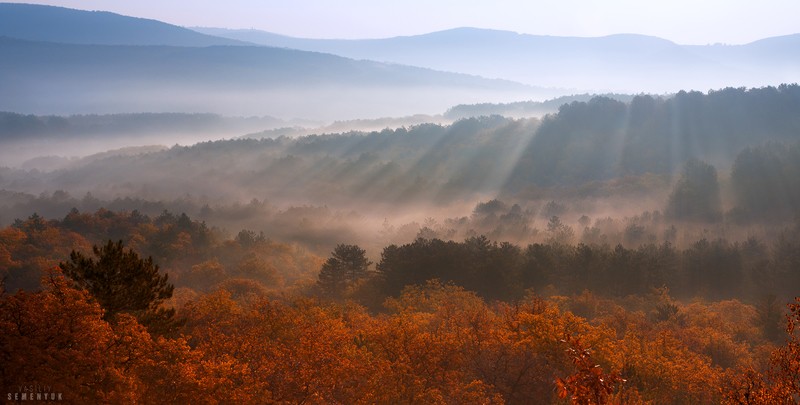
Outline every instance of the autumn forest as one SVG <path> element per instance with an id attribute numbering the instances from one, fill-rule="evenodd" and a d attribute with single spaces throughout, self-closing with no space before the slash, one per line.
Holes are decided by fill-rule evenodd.
<path id="1" fill-rule="evenodd" d="M 248 137 L 161 148 L 127 149 L 75 159 L 39 158 L 41 168 L 0 168 L 0 270 L 4 287 L 0 296 L 0 377 L 3 387 L 16 387 L 3 400 L 18 401 L 21 394 L 86 403 L 364 403 L 791 404 L 800 400 L 800 334 L 800 89 L 796 84 L 773 87 L 678 93 L 667 97 L 639 95 L 622 100 L 607 96 L 566 103 L 544 117 L 512 118 L 492 115 L 382 130 L 271 138 Z M 0 122 L 3 131 L 57 137 L 52 117 L 3 113 Z M 7 135 L 2 141 L 12 145 L 20 140 Z"/>

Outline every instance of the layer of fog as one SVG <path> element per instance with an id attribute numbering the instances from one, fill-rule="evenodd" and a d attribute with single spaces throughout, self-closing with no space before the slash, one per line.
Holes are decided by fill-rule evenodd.
<path id="1" fill-rule="evenodd" d="M 462 103 L 438 111 L 434 114 L 390 115 L 371 118 L 365 115 L 355 119 L 324 120 L 320 119 L 281 119 L 274 116 L 226 116 L 208 113 L 120 113 L 81 115 L 50 115 L 26 116 L 15 113 L 0 113 L 0 166 L 43 171 L 52 171 L 82 164 L 81 159 L 95 155 L 99 157 L 109 154 L 130 155 L 164 149 L 174 146 L 189 146 L 202 142 L 241 138 L 256 139 L 346 133 L 354 131 L 367 132 L 401 128 L 424 124 L 451 125 L 455 120 L 473 117 L 497 115 L 518 119 L 537 118 L 557 112 L 559 106 L 575 101 L 587 101 L 596 95 L 580 94 L 547 99 L 543 101 L 490 102 Z M 12 121 L 24 121 L 34 119 L 39 127 L 22 127 Z M 627 102 L 634 96 L 608 93 L 608 97 Z M 51 124 L 54 120 L 62 123 Z"/>
<path id="2" fill-rule="evenodd" d="M 270 117 L 233 117 L 211 116 L 211 122 L 197 122 L 197 114 L 150 114 L 124 114 L 81 116 L 43 116 L 29 117 L 42 122 L 54 119 L 65 121 L 76 120 L 85 125 L 62 128 L 26 128 L 14 130 L 9 123 L 0 129 L 0 167 L 17 168 L 47 172 L 83 165 L 91 161 L 112 156 L 128 156 L 164 150 L 174 146 L 191 146 L 199 143 L 241 138 L 257 139 L 345 133 L 356 131 L 367 132 L 409 127 L 426 123 L 449 125 L 454 121 L 441 115 L 416 114 L 404 117 L 384 117 L 372 119 L 340 120 L 330 122 L 306 120 L 281 120 Z M 164 117 L 182 122 L 170 122 L 166 125 L 151 124 L 149 120 L 157 120 Z M 119 128 L 117 122 L 123 120 L 132 128 Z M 202 114 L 199 118 L 207 118 L 209 114 Z M 143 122 L 130 124 L 137 120 Z"/>
<path id="3" fill-rule="evenodd" d="M 97 177 L 80 170 L 61 170 L 49 174 L 36 171 L 0 170 L 0 225 L 7 225 L 34 212 L 47 218 L 64 218 L 74 207 L 83 212 L 93 212 L 101 208 L 119 211 L 138 211 L 154 217 L 165 212 L 184 213 L 222 231 L 232 238 L 241 230 L 250 230 L 277 241 L 296 243 L 322 256 L 327 255 L 337 243 L 357 244 L 366 249 L 373 261 L 378 261 L 381 250 L 388 245 L 409 243 L 420 237 L 460 241 L 473 236 L 484 235 L 494 241 L 506 241 L 523 246 L 532 243 L 575 243 L 621 245 L 633 248 L 646 244 L 668 243 L 684 248 L 701 239 L 723 237 L 731 241 L 741 241 L 752 237 L 774 241 L 781 229 L 760 224 L 714 223 L 693 223 L 669 220 L 664 216 L 665 205 L 676 179 L 670 176 L 651 177 L 644 180 L 645 186 L 619 188 L 616 180 L 600 186 L 599 192 L 587 195 L 579 189 L 562 188 L 540 189 L 537 196 L 529 194 L 521 198 L 489 191 L 462 193 L 460 198 L 438 201 L 426 193 L 404 200 L 402 188 L 381 196 L 371 193 L 356 194 L 347 199 L 313 177 L 286 180 L 309 184 L 298 190 L 287 187 L 284 193 L 262 189 L 233 178 L 228 181 L 207 171 L 201 160 L 186 169 L 197 175 L 158 178 L 159 166 L 145 173 L 130 173 L 113 168 L 110 162 L 124 160 L 135 161 L 149 155 L 168 155 L 170 150 L 154 150 L 125 154 L 119 151 L 79 161 L 111 181 L 96 181 Z M 731 208 L 730 187 L 723 172 L 722 183 L 726 211 Z M 184 147 L 173 147 L 171 153 L 180 152 Z"/>
<path id="4" fill-rule="evenodd" d="M 374 114 L 368 114 L 365 109 L 349 119 L 317 114 L 307 114 L 316 118 L 276 119 L 277 114 L 265 116 L 225 116 L 220 114 L 187 112 L 154 113 L 122 112 L 114 111 L 113 102 L 88 101 L 86 106 L 103 105 L 90 115 L 72 114 L 34 116 L 38 121 L 78 121 L 80 124 L 59 128 L 16 128 L 11 124 L 3 124 L 0 119 L 0 166 L 43 171 L 52 171 L 82 164 L 81 159 L 95 155 L 100 158 L 106 154 L 133 155 L 150 151 L 161 150 L 174 146 L 189 146 L 202 142 L 241 138 L 253 139 L 348 133 L 353 131 L 370 132 L 425 124 L 450 125 L 457 119 L 494 115 L 501 115 L 518 119 L 538 118 L 557 111 L 559 106 L 574 101 L 588 101 L 593 95 L 587 94 L 563 96 L 542 101 L 491 102 L 476 95 L 461 98 L 444 89 L 442 94 L 449 94 L 459 104 L 447 104 L 448 97 L 439 98 L 429 93 L 427 98 L 437 100 L 435 106 L 428 109 L 430 113 L 416 113 L 425 109 L 422 102 L 406 109 L 412 115 L 403 115 L 388 103 L 376 103 L 381 108 Z M 228 97 L 225 103 L 214 102 L 216 94 L 205 98 L 187 97 L 195 103 L 207 102 L 203 107 L 223 111 L 242 111 L 247 98 Z M 75 94 L 73 99 L 63 101 L 76 104 L 64 111 L 84 111 L 80 104 L 81 96 Z M 323 101 L 313 101 L 298 94 L 292 94 L 304 108 Z M 25 110 L 25 97 L 18 97 L 13 104 L 18 108 L 13 115 Z M 39 106 L 31 95 L 29 102 L 37 106 L 26 113 L 51 110 L 48 106 Z M 271 104 L 256 102 L 254 111 L 270 111 L 277 113 L 276 109 L 261 108 Z M 148 99 L 154 102 L 141 104 L 157 109 L 156 94 L 149 94 Z M 608 95 L 628 102 L 633 95 Z M 334 105 L 347 104 L 343 101 L 329 101 Z M 392 99 L 400 96 L 394 91 L 390 91 Z M 52 101 L 57 95 L 47 93 L 47 97 Z M 405 89 L 410 93 L 416 93 L 415 89 Z M 282 108 L 294 108 L 286 104 Z M 96 113 L 108 110 L 108 114 Z M 23 116 L 15 120 L 31 118 Z"/>
<path id="5" fill-rule="evenodd" d="M 667 243 L 680 248 L 685 248 L 702 239 L 714 240 L 721 237 L 732 242 L 754 238 L 766 242 L 777 241 L 783 228 L 729 223 L 703 224 L 667 220 L 662 212 L 667 190 L 654 190 L 646 195 L 597 198 L 541 200 L 483 199 L 453 203 L 445 207 L 422 203 L 388 206 L 363 204 L 358 206 L 302 205 L 278 205 L 266 200 L 253 199 L 248 202 L 215 202 L 205 198 L 188 196 L 179 199 L 155 201 L 134 196 L 112 200 L 97 199 L 92 195 L 77 196 L 61 191 L 34 196 L 0 192 L 0 225 L 7 226 L 14 216 L 26 218 L 25 213 L 35 211 L 46 218 L 63 219 L 73 208 L 89 214 L 103 208 L 118 211 L 136 211 L 155 218 L 165 212 L 183 213 L 221 231 L 226 237 L 233 238 L 244 229 L 277 241 L 297 244 L 324 257 L 339 243 L 357 244 L 366 250 L 372 261 L 379 261 L 382 250 L 388 245 L 410 243 L 419 238 L 461 241 L 474 236 L 485 236 L 491 240 L 509 242 L 522 246 L 534 243 L 554 243 L 623 246 L 636 248 L 642 245 Z"/>
<path id="6" fill-rule="evenodd" d="M 797 158 L 795 109 L 798 86 L 763 89 L 726 89 L 706 94 L 680 93 L 667 99 L 639 95 L 627 104 L 604 96 L 563 106 L 557 114 L 541 119 L 511 119 L 497 116 L 460 120 L 450 124 L 419 124 L 392 130 L 270 138 L 263 131 L 245 138 L 180 146 L 125 149 L 70 161 L 68 165 L 53 171 L 0 168 L 0 223 L 6 224 L 35 212 L 50 218 L 61 218 L 74 207 L 87 213 L 101 208 L 159 214 L 165 210 L 189 215 L 234 233 L 246 228 L 275 239 L 301 243 L 323 254 L 337 243 L 359 243 L 373 252 L 390 243 L 406 243 L 418 237 L 460 240 L 477 234 L 520 244 L 544 242 L 619 244 L 668 243 L 686 245 L 702 238 L 740 240 L 750 237 L 774 238 L 781 229 L 761 206 L 746 198 L 763 190 L 748 183 L 734 193 L 732 163 L 745 153 L 739 179 L 758 178 L 771 181 L 770 187 L 789 191 L 772 197 L 793 196 L 799 184 L 782 178 L 780 173 L 795 173 Z M 713 174 L 713 184 L 703 183 L 699 193 L 719 185 L 721 202 L 712 218 L 684 219 L 666 218 L 669 198 L 682 179 L 682 163 L 694 159 L 721 160 Z M 339 122 L 329 129 L 358 125 L 400 125 L 404 120 Z M 765 141 L 784 142 L 791 154 L 777 155 L 770 149 L 758 150 Z M 775 155 L 777 170 L 763 170 L 758 159 Z M 407 122 L 431 118 L 411 116 Z M 704 200 L 695 196 L 688 205 Z"/>
<path id="7" fill-rule="evenodd" d="M 92 89 L 72 89 L 44 84 L 38 88 L 26 88 L 0 99 L 0 111 L 45 115 L 104 114 L 152 112 L 191 113 L 201 112 L 232 116 L 271 116 L 286 120 L 307 120 L 321 122 L 408 116 L 418 114 L 436 115 L 454 105 L 489 102 L 493 103 L 526 100 L 545 100 L 561 92 L 543 93 L 536 91 L 499 91 L 490 89 L 456 88 L 443 86 L 415 87 L 368 87 L 324 86 L 309 88 L 234 90 L 227 89 L 207 90 L 192 88 L 170 88 L 168 84 L 154 86 L 149 84 L 145 86 L 133 85 L 124 88 Z"/>

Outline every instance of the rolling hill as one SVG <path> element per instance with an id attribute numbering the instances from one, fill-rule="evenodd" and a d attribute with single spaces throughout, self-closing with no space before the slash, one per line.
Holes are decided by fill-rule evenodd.
<path id="1" fill-rule="evenodd" d="M 130 17 L 108 12 L 78 10 L 60 7 L 12 3 L 0 3 L 0 36 L 35 41 L 81 44 L 114 45 L 162 45 L 185 46 L 238 45 L 246 44 L 241 41 L 207 35 L 184 28 L 154 20 Z"/>
<path id="2" fill-rule="evenodd" d="M 440 113 L 453 105 L 538 100 L 576 93 L 670 93 L 682 90 L 775 85 L 800 81 L 800 34 L 765 39 L 744 45 L 683 46 L 657 37 L 625 34 L 594 38 L 541 36 L 472 28 L 460 28 L 414 36 L 358 40 L 326 40 L 293 38 L 260 31 L 199 28 L 195 31 L 156 21 L 108 13 L 21 4 L 0 4 L 0 91 L 9 96 L 0 100 L 0 110 L 39 114 L 63 114 L 137 112 L 207 112 L 228 115 L 269 115 L 286 119 L 299 117 L 317 120 L 329 120 Z"/>
<path id="3" fill-rule="evenodd" d="M 330 53 L 353 58 L 398 63 L 510 80 L 543 86 L 577 89 L 583 91 L 626 92 L 672 92 L 682 89 L 706 89 L 730 86 L 759 86 L 800 81 L 800 34 L 765 39 L 744 45 L 683 46 L 660 38 L 633 34 L 623 34 L 591 38 L 530 35 L 504 31 L 469 28 L 460 28 L 414 36 L 358 40 L 329 40 L 294 38 L 256 30 L 230 30 L 214 28 L 195 28 L 198 32 L 266 45 Z"/>
<path id="4" fill-rule="evenodd" d="M 511 82 L 436 71 L 428 69 L 366 61 L 358 61 L 328 54 L 257 46 L 221 46 L 199 47 L 104 45 L 86 45 L 28 41 L 4 37 L 0 42 L 0 90 L 5 95 L 0 102 L 0 110 L 24 113 L 53 114 L 140 112 L 208 112 L 229 115 L 270 115 L 282 118 L 340 119 L 363 118 L 431 112 L 438 113 L 455 104 L 476 101 L 530 98 L 538 95 L 540 90 Z"/>
<path id="5" fill-rule="evenodd" d="M 0 101 L 0 110 L 29 114 L 96 114 L 148 112 L 211 113 L 233 116 L 250 115 L 308 119 L 320 121 L 440 113 L 454 104 L 552 97 L 555 92 L 503 80 L 490 80 L 473 75 L 448 73 L 431 69 L 351 59 L 323 53 L 255 45 L 243 41 L 209 35 L 157 21 L 103 12 L 24 4 L 0 4 L 0 92 L 5 95 Z"/>

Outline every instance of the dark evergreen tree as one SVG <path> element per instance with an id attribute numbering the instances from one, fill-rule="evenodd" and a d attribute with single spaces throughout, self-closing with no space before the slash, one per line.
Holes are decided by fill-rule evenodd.
<path id="1" fill-rule="evenodd" d="M 748 148 L 740 152 L 736 158 L 731 175 L 731 181 L 737 206 L 735 212 L 738 220 L 770 220 L 784 223 L 800 212 L 800 144 L 771 143 L 763 146 Z"/>
<path id="2" fill-rule="evenodd" d="M 332 253 L 332 256 L 326 260 L 321 269 L 319 274 L 318 284 L 324 294 L 333 297 L 340 297 L 344 294 L 348 287 L 353 285 L 358 281 L 368 276 L 368 268 L 372 264 L 366 257 L 366 251 L 356 245 L 338 244 Z"/>
<path id="3" fill-rule="evenodd" d="M 711 165 L 696 159 L 689 159 L 684 166 L 681 177 L 674 187 L 665 212 L 671 219 L 691 221 L 710 222 L 720 221 L 722 215 L 720 189 L 715 168 Z"/>
<path id="4" fill-rule="evenodd" d="M 93 246 L 94 259 L 76 251 L 71 252 L 69 261 L 60 263 L 59 266 L 65 275 L 74 281 L 77 286 L 88 291 L 105 310 L 104 319 L 113 322 L 118 313 L 128 313 L 133 315 L 152 332 L 168 332 L 176 323 L 174 318 L 175 310 L 161 307 L 163 301 L 172 297 L 174 287 L 168 280 L 168 274 L 160 275 L 158 265 L 154 264 L 151 256 L 144 260 L 131 249 L 125 250 L 121 241 L 115 243 L 109 240 L 104 246 Z"/>

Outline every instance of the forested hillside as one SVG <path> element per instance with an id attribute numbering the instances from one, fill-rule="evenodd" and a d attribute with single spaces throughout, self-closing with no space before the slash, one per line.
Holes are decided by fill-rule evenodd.
<path id="1" fill-rule="evenodd" d="M 669 98 L 636 95 L 629 104 L 602 97 L 563 105 L 558 112 L 541 119 L 513 119 L 496 116 L 465 119 L 450 125 L 425 124 L 377 132 L 316 135 L 292 138 L 226 140 L 174 147 L 154 153 L 78 160 L 66 169 L 45 173 L 3 169 L 0 188 L 37 195 L 70 185 L 69 193 L 80 196 L 90 191 L 96 197 L 112 198 L 136 195 L 152 199 L 175 199 L 189 194 L 219 201 L 266 199 L 279 204 L 302 202 L 354 208 L 421 203 L 443 206 L 454 203 L 472 203 L 498 196 L 518 202 L 567 196 L 584 198 L 648 194 L 665 200 L 672 184 L 679 179 L 686 162 L 696 159 L 711 165 L 726 197 L 716 209 L 737 214 L 737 218 L 764 217 L 791 219 L 797 207 L 796 147 L 800 130 L 800 86 L 786 84 L 777 88 L 727 89 L 707 93 L 679 93 Z M 769 189 L 777 194 L 769 203 L 755 201 Z M 645 205 L 646 210 L 665 210 L 666 200 L 657 205 Z M 773 204 L 769 210 L 758 209 L 757 204 Z M 770 178 L 766 183 L 751 180 L 760 177 Z M 769 165 L 757 163 L 768 159 Z"/>
<path id="2" fill-rule="evenodd" d="M 796 84 L 776 87 L 679 93 L 669 97 L 638 95 L 625 102 L 602 96 L 570 103 L 541 118 L 473 117 L 446 124 L 422 124 L 385 130 L 257 139 L 249 137 L 166 147 L 123 149 L 64 161 L 56 170 L 0 167 L 0 377 L 4 387 L 49 380 L 51 393 L 98 402 L 194 401 L 292 403 L 726 403 L 789 404 L 798 399 L 800 286 L 800 88 Z M 74 130 L 103 122 L 99 117 L 42 117 L 7 114 L 6 128 L 32 128 L 40 133 L 8 135 L 96 141 L 104 133 Z M 154 115 L 153 123 L 215 122 L 215 116 Z M 132 116 L 107 116 L 110 128 Z"/>
<path id="3" fill-rule="evenodd" d="M 797 142 L 800 125 L 797 114 L 800 109 L 800 87 L 796 85 L 785 85 L 777 88 L 743 89 L 728 88 L 703 94 L 698 92 L 680 92 L 668 99 L 644 95 L 635 97 L 628 104 L 607 98 L 595 98 L 586 103 L 576 102 L 561 106 L 557 114 L 546 119 L 521 158 L 512 181 L 521 186 L 531 182 L 541 185 L 564 184 L 578 184 L 588 181 L 646 173 L 672 173 L 688 159 L 695 158 L 728 168 L 736 155 L 746 147 L 761 145 L 768 142 Z"/>
<path id="4" fill-rule="evenodd" d="M 0 143 L 5 144 L 12 141 L 47 139 L 51 141 L 70 140 L 79 142 L 86 136 L 109 137 L 134 134 L 173 133 L 194 133 L 201 134 L 228 131 L 236 133 L 276 127 L 287 123 L 273 117 L 225 117 L 214 114 L 146 113 L 98 115 L 97 114 L 61 116 L 54 115 L 42 116 L 9 112 L 0 112 Z"/>

